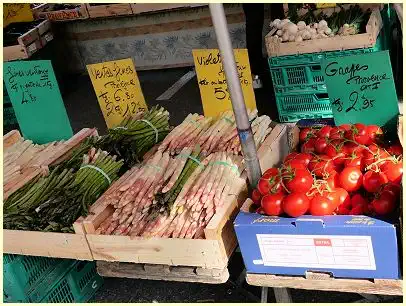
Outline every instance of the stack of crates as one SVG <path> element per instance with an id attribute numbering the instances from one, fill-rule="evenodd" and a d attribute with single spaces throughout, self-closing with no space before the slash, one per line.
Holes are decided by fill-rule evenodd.
<path id="1" fill-rule="evenodd" d="M 302 119 L 332 118 L 333 117 L 325 81 L 322 73 L 321 66 L 322 60 L 339 56 L 357 55 L 372 52 L 381 51 L 382 40 L 380 34 L 374 47 L 361 49 L 357 49 L 292 55 L 272 57 L 268 57 L 268 62 L 272 79 L 280 122 L 296 122 Z"/>
<path id="2" fill-rule="evenodd" d="M 97 274 L 95 262 L 90 262 L 40 257 L 13 255 L 8 254 L 3 256 L 3 298 L 4 302 L 47 303 L 72 303 L 87 302 L 102 284 L 104 280 Z"/>

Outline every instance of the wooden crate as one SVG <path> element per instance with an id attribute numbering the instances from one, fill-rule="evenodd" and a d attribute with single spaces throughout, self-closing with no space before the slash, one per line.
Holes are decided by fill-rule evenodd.
<path id="1" fill-rule="evenodd" d="M 279 288 L 287 288 L 311 290 L 333 291 L 354 293 L 388 295 L 403 295 L 403 280 L 371 279 L 342 279 L 334 278 L 327 274 L 308 272 L 306 277 L 273 275 L 267 274 L 254 274 L 248 273 L 246 279 L 248 284 L 255 286 Z"/>
<path id="2" fill-rule="evenodd" d="M 372 12 L 366 27 L 366 33 L 347 36 L 335 36 L 322 39 L 308 40 L 300 42 L 281 42 L 270 34 L 266 35 L 265 41 L 267 52 L 270 57 L 279 56 L 298 54 L 322 52 L 327 51 L 344 50 L 373 47 L 376 43 L 377 38 L 383 25 L 382 19 L 378 9 L 374 9 Z"/>
<path id="3" fill-rule="evenodd" d="M 237 244 L 237 242 L 232 223 L 241 205 L 247 196 L 246 180 L 241 179 L 234 193 L 229 195 L 222 209 L 215 214 L 205 230 L 205 239 L 152 238 L 105 235 L 96 235 L 95 232 L 99 225 L 109 216 L 113 213 L 113 207 L 103 205 L 102 198 L 90 208 L 90 214 L 83 222 L 87 237 L 94 259 L 102 261 L 153 264 L 157 264 L 175 266 L 189 266 L 206 268 L 211 269 L 222 269 L 226 267 L 229 259 Z"/>
<path id="4" fill-rule="evenodd" d="M 127 15 L 131 15 L 132 13 L 131 5 L 129 3 L 127 4 L 124 3 L 120 4 L 111 4 L 101 5 L 91 4 L 87 3 L 86 6 L 89 16 L 89 18 L 105 17 L 118 16 Z"/>
<path id="5" fill-rule="evenodd" d="M 20 36 L 17 40 L 18 44 L 11 46 L 3 47 L 3 61 L 7 61 L 30 58 L 33 54 L 43 47 L 54 38 L 52 33 L 50 21 L 45 20 L 27 32 Z"/>
<path id="6" fill-rule="evenodd" d="M 171 266 L 185 266 L 209 269 L 223 269 L 227 266 L 229 258 L 237 245 L 237 241 L 233 226 L 233 221 L 238 212 L 241 205 L 247 197 L 247 191 L 246 176 L 235 183 L 235 189 L 228 197 L 224 206 L 213 217 L 204 231 L 206 239 L 151 238 L 107 235 L 95 235 L 96 230 L 103 221 L 113 213 L 113 207 L 103 204 L 103 195 L 90 209 L 90 214 L 83 223 L 86 234 L 94 259 L 100 261 L 166 265 Z M 278 155 L 278 151 L 271 151 L 272 143 L 287 137 L 286 125 L 273 124 L 273 129 L 259 149 L 259 157 L 262 169 L 266 169 L 267 165 L 265 156 Z M 126 179 L 127 172 L 117 183 Z"/>
<path id="7" fill-rule="evenodd" d="M 88 19 L 89 15 L 86 4 L 81 4 L 77 7 L 73 9 L 59 10 L 53 10 L 54 5 L 56 4 L 49 4 L 49 8 L 38 14 L 39 16 L 55 22 L 64 21 L 76 20 L 81 19 Z"/>
<path id="8" fill-rule="evenodd" d="M 105 277 L 131 278 L 140 279 L 157 280 L 170 281 L 189 282 L 208 283 L 212 284 L 225 283 L 229 277 L 229 272 L 227 268 L 221 269 L 208 269 L 183 266 L 152 265 L 146 264 L 126 263 L 98 261 L 96 262 L 98 274 Z"/>

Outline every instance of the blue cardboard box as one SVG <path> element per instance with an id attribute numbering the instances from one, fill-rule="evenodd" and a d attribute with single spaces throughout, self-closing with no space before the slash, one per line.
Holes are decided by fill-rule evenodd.
<path id="1" fill-rule="evenodd" d="M 364 278 L 387 279 L 400 279 L 400 274 L 397 240 L 395 226 L 389 223 L 368 216 L 325 216 L 321 217 L 309 216 L 304 216 L 297 218 L 286 218 L 265 216 L 258 214 L 241 211 L 234 222 L 234 226 L 245 265 L 248 273 L 305 276 L 306 272 L 320 272 L 329 273 L 338 278 Z"/>

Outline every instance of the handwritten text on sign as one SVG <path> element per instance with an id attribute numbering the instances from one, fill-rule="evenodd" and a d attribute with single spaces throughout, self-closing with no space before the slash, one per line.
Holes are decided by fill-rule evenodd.
<path id="1" fill-rule="evenodd" d="M 32 12 L 29 3 L 10 3 L 8 4 L 3 4 L 3 27 L 4 27 L 11 23 L 16 22 L 27 22 L 32 21 L 34 20 Z"/>
<path id="2" fill-rule="evenodd" d="M 140 111 L 145 111 L 147 108 L 143 94 L 140 85 L 138 77 L 133 64 L 132 59 L 124 59 L 122 60 L 112 61 L 89 65 L 87 67 L 99 103 L 108 128 L 115 127 L 121 123 L 123 119 Z"/>
<path id="3" fill-rule="evenodd" d="M 200 50 L 193 50 L 193 55 L 202 101 L 205 116 L 215 116 L 224 111 L 232 109 L 231 99 L 229 94 L 224 71 L 219 50 L 215 49 L 202 49 Z M 247 51 L 246 49 L 236 49 L 234 52 L 238 72 L 242 89 L 246 106 L 250 110 L 256 109 L 255 97 L 252 85 L 252 80 Z"/>
<path id="4" fill-rule="evenodd" d="M 338 125 L 346 123 L 353 123 L 376 124 L 382 126 L 394 119 L 398 114 L 398 103 L 393 78 L 389 55 L 387 51 L 383 51 L 353 56 L 338 57 L 325 60 L 322 63 L 322 68 L 333 112 L 335 123 Z"/>
<path id="5" fill-rule="evenodd" d="M 3 70 L 4 81 L 18 121 L 24 137 L 41 144 L 48 142 L 70 138 L 73 134 L 70 124 L 58 86 L 52 66 L 50 61 L 44 60 L 39 61 L 24 61 L 8 62 L 4 63 L 4 72 Z"/>

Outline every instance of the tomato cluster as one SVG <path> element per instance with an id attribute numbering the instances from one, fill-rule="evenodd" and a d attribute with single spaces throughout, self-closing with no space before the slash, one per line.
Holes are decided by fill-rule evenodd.
<path id="1" fill-rule="evenodd" d="M 280 168 L 271 168 L 264 173 L 252 195 L 252 200 L 260 206 L 257 212 L 273 216 L 279 216 L 283 214 L 293 217 L 309 214 L 317 216 L 338 214 L 339 215 L 374 215 L 383 216 L 391 213 L 395 210 L 399 200 L 401 179 L 403 174 L 402 149 L 400 144 L 385 145 L 381 128 L 375 125 L 366 125 L 358 123 L 353 125 L 342 125 L 337 127 L 325 126 L 318 128 L 303 128 L 300 132 L 300 153 L 295 152 L 288 155 Z"/>

